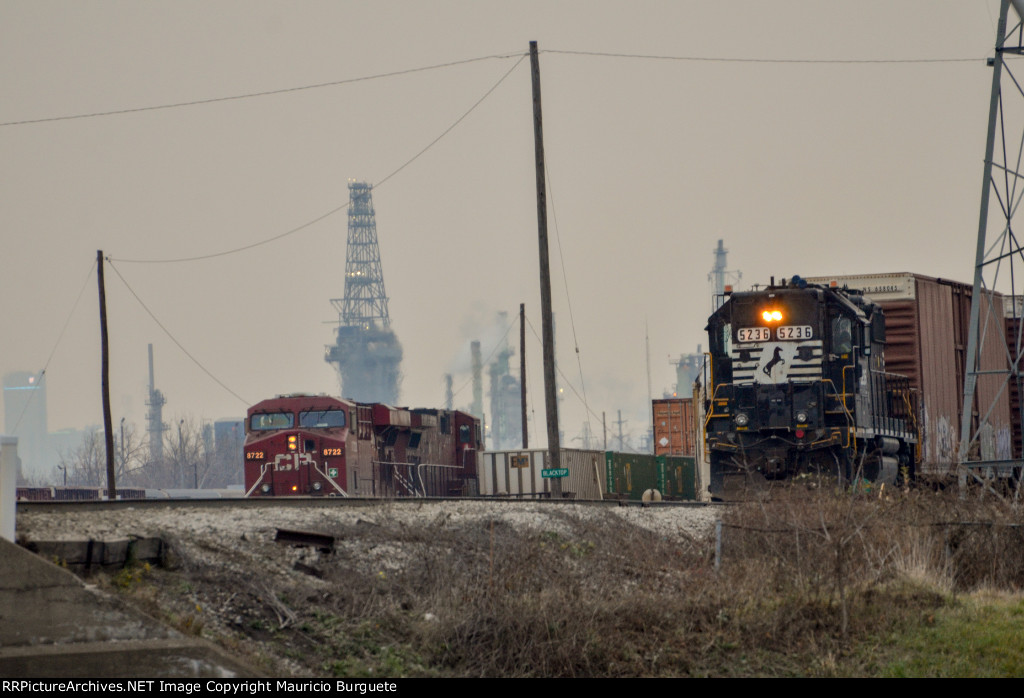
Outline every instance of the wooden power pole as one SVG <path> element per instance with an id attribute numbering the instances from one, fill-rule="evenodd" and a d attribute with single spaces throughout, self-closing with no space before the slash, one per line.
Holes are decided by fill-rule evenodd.
<path id="1" fill-rule="evenodd" d="M 106 311 L 103 259 L 102 250 L 97 250 L 97 263 L 101 340 L 101 387 L 103 408 L 107 477 L 108 499 L 113 500 L 117 499 L 115 481 L 114 450 L 109 388 L 109 358 L 107 316 Z"/>
<path id="2" fill-rule="evenodd" d="M 526 390 L 526 361 L 525 354 L 526 350 L 525 335 L 525 303 L 520 303 L 520 352 L 521 414 L 522 449 L 528 449 L 528 434 L 527 413 Z"/>
<path id="3" fill-rule="evenodd" d="M 549 460 L 549 468 L 555 470 L 560 469 L 560 450 L 556 387 L 550 276 L 546 208 L 546 191 L 539 64 L 537 42 L 531 40 L 530 47 L 535 142 L 538 231 L 540 266 L 543 357 Z M 551 483 L 551 496 L 558 499 L 562 497 L 561 478 L 553 477 Z"/>

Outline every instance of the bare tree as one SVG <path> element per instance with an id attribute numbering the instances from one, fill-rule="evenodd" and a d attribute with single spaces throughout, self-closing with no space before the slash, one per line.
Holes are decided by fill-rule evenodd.
<path id="1" fill-rule="evenodd" d="M 69 486 L 87 486 L 100 487 L 106 484 L 106 455 L 103 434 L 97 426 L 86 429 L 84 436 L 78 445 L 73 449 L 61 452 L 58 470 L 66 474 L 66 481 Z"/>
<path id="2" fill-rule="evenodd" d="M 219 441 L 215 441 L 214 425 L 186 415 L 178 418 L 165 433 L 164 448 L 164 462 L 159 469 L 159 486 L 171 488 L 222 488 L 234 484 L 240 484 L 242 480 L 241 472 L 243 440 L 240 427 L 223 436 Z"/>
<path id="3" fill-rule="evenodd" d="M 96 426 L 86 430 L 78 446 L 73 449 L 61 452 L 59 463 L 56 468 L 56 482 L 63 482 L 65 472 L 68 485 L 103 487 L 107 486 L 106 459 L 106 450 L 102 430 Z M 116 485 L 121 486 L 145 486 L 146 475 L 145 470 L 148 453 L 145 444 L 139 436 L 133 424 L 122 423 L 115 437 L 115 452 L 114 456 Z"/>
<path id="4" fill-rule="evenodd" d="M 202 426 L 193 416 L 180 416 L 164 433 L 164 461 L 159 466 L 159 472 L 153 474 L 160 487 L 188 489 L 204 486 L 200 479 L 207 469 L 208 456 L 206 445 L 202 436 Z"/>

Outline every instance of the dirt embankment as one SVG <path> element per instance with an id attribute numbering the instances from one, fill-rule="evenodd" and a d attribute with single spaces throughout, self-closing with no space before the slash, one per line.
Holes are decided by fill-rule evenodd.
<path id="1" fill-rule="evenodd" d="M 617 617 L 634 613 L 635 590 L 683 591 L 686 571 L 704 568 L 715 511 L 708 508 L 626 507 L 500 502 L 406 502 L 362 507 L 178 508 L 137 508 L 99 512 L 20 513 L 17 534 L 24 541 L 161 537 L 168 545 L 167 566 L 145 565 L 95 575 L 97 582 L 183 630 L 209 638 L 272 674 L 340 676 L 564 675 L 655 674 L 654 658 L 617 658 L 614 638 L 602 636 L 600 617 L 618 625 Z M 315 532 L 333 538 L 332 544 L 301 545 L 275 542 L 279 529 Z"/>

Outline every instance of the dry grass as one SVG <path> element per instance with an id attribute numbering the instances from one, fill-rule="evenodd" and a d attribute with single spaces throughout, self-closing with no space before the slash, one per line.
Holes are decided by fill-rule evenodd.
<path id="1" fill-rule="evenodd" d="M 597 522 L 567 514 L 546 530 L 524 529 L 494 521 L 453 527 L 441 520 L 422 528 L 385 523 L 334 530 L 339 539 L 359 541 L 361 553 L 305 554 L 302 573 L 259 575 L 239 565 L 221 569 L 190 560 L 184 551 L 179 571 L 153 570 L 144 580 L 160 588 L 157 594 L 138 583 L 130 591 L 180 618 L 204 608 L 203 633 L 260 658 L 271 673 L 333 676 L 829 676 L 882 674 L 892 636 L 927 626 L 963 592 L 978 588 L 1017 591 L 1024 583 L 1020 510 L 999 502 L 963 502 L 949 496 L 922 492 L 894 496 L 792 490 L 772 498 L 725 509 L 722 568 L 714 568 L 714 540 L 663 535 L 632 526 L 614 515 Z"/>

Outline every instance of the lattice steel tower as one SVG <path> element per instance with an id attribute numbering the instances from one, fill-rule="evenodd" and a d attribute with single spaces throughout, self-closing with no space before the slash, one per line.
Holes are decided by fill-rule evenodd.
<path id="1" fill-rule="evenodd" d="M 372 185 L 364 182 L 349 182 L 350 197 L 345 275 L 344 298 L 330 300 L 340 316 L 335 343 L 327 346 L 325 360 L 335 365 L 339 372 L 342 396 L 359 401 L 397 404 L 401 380 L 400 365 L 403 353 L 401 345 L 391 328 L 380 257 L 372 196 Z"/>

